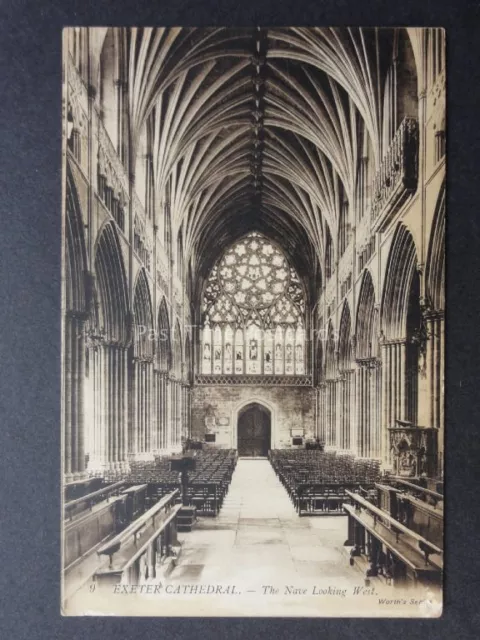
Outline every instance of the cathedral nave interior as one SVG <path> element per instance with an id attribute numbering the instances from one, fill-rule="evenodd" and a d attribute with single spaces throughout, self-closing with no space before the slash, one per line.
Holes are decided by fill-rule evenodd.
<path id="1" fill-rule="evenodd" d="M 392 600 L 405 590 L 425 589 L 439 601 L 443 574 L 445 182 L 445 43 L 442 29 L 308 28 L 74 28 L 64 31 L 64 202 L 62 422 L 64 495 L 63 558 L 63 597 L 65 613 L 83 611 L 85 597 L 98 597 L 100 587 L 139 586 L 148 597 L 156 585 L 167 582 L 173 595 L 153 615 L 186 615 L 183 588 L 206 607 L 208 586 L 219 585 L 222 615 L 342 615 L 358 612 L 359 602 L 341 596 L 353 588 L 386 589 Z M 396 603 L 398 615 L 426 615 Z M 149 597 L 134 605 L 150 616 Z M 234 583 L 245 591 L 242 599 L 227 591 Z M 250 582 L 267 593 L 247 595 Z M 309 595 L 304 599 L 294 596 L 304 583 Z M 104 608 L 131 606 L 123 599 Z"/>

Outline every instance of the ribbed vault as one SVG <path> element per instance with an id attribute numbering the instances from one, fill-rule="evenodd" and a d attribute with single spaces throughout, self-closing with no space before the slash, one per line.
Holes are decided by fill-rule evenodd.
<path id="1" fill-rule="evenodd" d="M 381 126 L 384 103 L 383 89 L 392 57 L 396 56 L 400 31 L 405 45 L 414 52 L 408 58 L 416 59 L 416 45 L 405 31 L 388 29 L 308 28 L 240 29 L 218 28 L 194 29 L 124 29 L 115 39 L 103 34 L 114 56 L 119 56 L 118 75 L 129 87 L 129 121 L 131 130 L 128 153 L 130 167 L 134 168 L 137 154 L 145 139 L 152 159 L 156 206 L 169 205 L 174 231 L 183 228 L 184 257 L 194 279 L 193 288 L 198 300 L 204 279 L 224 248 L 252 229 L 257 230 L 282 245 L 300 276 L 308 280 L 312 300 L 322 279 L 327 224 L 336 244 L 341 205 L 355 198 L 358 160 L 367 139 L 374 171 L 383 156 Z M 103 44 L 100 37 L 97 46 L 101 52 Z"/>

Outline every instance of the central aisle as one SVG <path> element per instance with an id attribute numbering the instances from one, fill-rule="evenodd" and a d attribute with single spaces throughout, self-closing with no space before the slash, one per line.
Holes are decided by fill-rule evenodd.
<path id="1" fill-rule="evenodd" d="M 264 598 L 263 587 L 270 585 L 283 593 L 287 585 L 298 587 L 316 585 L 340 586 L 360 583 L 342 551 L 343 543 L 347 536 L 347 519 L 339 516 L 298 517 L 286 491 L 275 474 L 268 459 L 239 459 L 229 490 L 219 515 L 215 518 L 200 518 L 191 533 L 178 534 L 183 546 L 177 565 L 168 578 L 169 583 L 188 584 L 236 585 L 243 595 L 251 594 L 251 615 L 260 615 L 269 600 L 269 615 L 302 615 L 305 601 L 292 597 L 285 603 L 284 598 Z M 215 598 L 216 603 L 228 602 L 227 616 L 237 604 L 246 615 L 244 598 Z M 281 605 L 278 611 L 273 610 L 274 604 Z"/>

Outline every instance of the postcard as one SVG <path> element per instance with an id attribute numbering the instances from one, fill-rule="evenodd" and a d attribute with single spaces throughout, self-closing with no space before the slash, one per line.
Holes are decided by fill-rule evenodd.
<path id="1" fill-rule="evenodd" d="M 62 614 L 67 616 L 438 617 L 442 614 L 444 473 L 446 83 L 445 32 L 442 28 L 198 27 L 138 28 L 68 27 L 63 32 L 62 389 Z"/>

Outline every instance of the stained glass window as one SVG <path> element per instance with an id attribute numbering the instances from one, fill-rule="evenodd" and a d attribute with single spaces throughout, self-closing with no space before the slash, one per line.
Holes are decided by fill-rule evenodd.
<path id="1" fill-rule="evenodd" d="M 202 373 L 268 374 L 289 375 L 305 373 L 304 359 L 305 355 L 304 323 L 305 305 L 303 290 L 298 276 L 280 249 L 261 234 L 254 232 L 244 237 L 227 250 L 212 270 L 206 284 L 203 299 L 204 326 Z"/>

